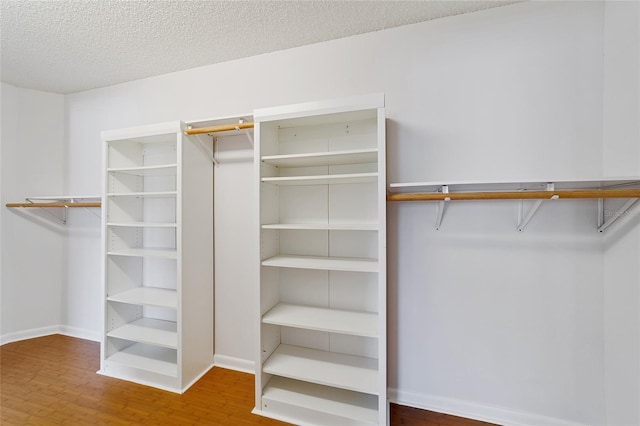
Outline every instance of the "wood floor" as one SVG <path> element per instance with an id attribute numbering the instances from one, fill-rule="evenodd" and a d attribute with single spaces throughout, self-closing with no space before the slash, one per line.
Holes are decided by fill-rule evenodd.
<path id="1" fill-rule="evenodd" d="M 0 347 L 0 422 L 1 426 L 46 425 L 207 425 L 233 426 L 254 425 L 286 425 L 281 422 L 251 414 L 254 398 L 253 375 L 215 367 L 181 396 L 173 393 L 95 374 L 99 367 L 99 343 L 58 335 L 53 335 L 7 344 Z M 391 404 L 391 424 L 411 426 L 480 426 L 486 423 Z"/>

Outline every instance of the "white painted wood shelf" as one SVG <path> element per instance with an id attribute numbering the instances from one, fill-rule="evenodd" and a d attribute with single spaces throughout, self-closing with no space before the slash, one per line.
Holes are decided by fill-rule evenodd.
<path id="1" fill-rule="evenodd" d="M 117 328 L 107 333 L 107 337 L 113 337 L 141 343 L 149 344 L 173 349 L 177 349 L 177 326 L 175 322 L 148 318 L 142 318 Z"/>
<path id="2" fill-rule="evenodd" d="M 178 372 L 176 350 L 162 347 L 152 346 L 136 343 L 121 350 L 108 357 L 106 361 L 119 364 L 123 366 L 130 367 L 176 378 Z"/>
<path id="3" fill-rule="evenodd" d="M 304 269 L 316 269 L 338 271 L 365 272 L 378 272 L 378 263 L 377 259 L 357 258 L 331 257 L 303 256 L 291 255 L 278 255 L 261 261 L 263 266 Z"/>
<path id="4" fill-rule="evenodd" d="M 132 248 L 128 249 L 121 249 L 109 251 L 108 250 L 107 255 L 112 256 L 147 257 L 153 257 L 169 259 L 177 259 L 177 253 L 176 249 L 172 248 Z"/>
<path id="5" fill-rule="evenodd" d="M 320 416 L 327 416 L 327 421 L 323 424 L 340 425 L 377 425 L 378 412 L 377 407 L 377 398 L 373 396 L 351 391 L 275 376 L 266 385 L 263 396 L 263 409 L 269 411 L 271 406 L 277 405 L 302 407 L 311 411 L 318 412 Z"/>
<path id="6" fill-rule="evenodd" d="M 107 197 L 136 197 L 140 198 L 144 197 L 153 198 L 174 197 L 178 196 L 176 191 L 150 191 L 148 192 L 131 192 L 111 193 L 107 193 Z"/>
<path id="7" fill-rule="evenodd" d="M 378 176 L 378 172 L 369 172 L 365 173 L 359 173 L 337 174 L 323 175 L 297 176 L 263 177 L 261 182 L 277 185 L 321 185 L 344 184 L 369 183 L 376 182 Z"/>
<path id="8" fill-rule="evenodd" d="M 147 306 L 152 306 L 173 309 L 177 309 L 177 294 L 176 290 L 147 287 L 139 287 L 133 289 L 118 293 L 107 298 L 108 301 Z"/>
<path id="9" fill-rule="evenodd" d="M 316 152 L 299 154 L 269 155 L 261 158 L 263 162 L 279 167 L 299 167 L 322 166 L 370 163 L 377 162 L 377 148 L 372 149 L 347 150 L 339 151 Z"/>
<path id="10" fill-rule="evenodd" d="M 261 225 L 262 229 L 287 230 L 311 230 L 344 231 L 378 231 L 378 223 L 275 223 L 273 224 L 267 224 Z"/>
<path id="11" fill-rule="evenodd" d="M 266 373 L 338 388 L 371 394 L 378 395 L 378 372 L 376 359 L 319 350 L 296 346 L 280 344 L 263 365 L 263 371 Z"/>
<path id="12" fill-rule="evenodd" d="M 143 228 L 176 228 L 177 224 L 173 222 L 130 222 L 112 222 L 107 224 L 107 226 L 112 227 L 122 227 Z"/>
<path id="13" fill-rule="evenodd" d="M 264 315 L 262 319 L 263 323 L 313 330 L 347 334 L 358 336 L 378 337 L 378 316 L 374 313 L 351 311 L 283 303 L 279 303 Z"/>
<path id="14" fill-rule="evenodd" d="M 177 169 L 177 164 L 164 164 L 162 165 L 147 166 L 137 167 L 132 167 L 110 168 L 106 169 L 108 173 L 118 173 L 127 174 L 135 176 L 175 176 Z"/>
<path id="15" fill-rule="evenodd" d="M 472 200 L 493 201 L 516 200 L 520 202 L 516 230 L 522 232 L 544 202 L 552 200 L 597 200 L 598 213 L 596 231 L 603 232 L 622 217 L 630 217 L 633 208 L 640 206 L 640 176 L 595 179 L 575 180 L 554 179 L 515 181 L 504 181 L 484 182 L 478 181 L 402 182 L 390 183 L 388 190 L 387 201 L 396 202 L 412 201 L 423 202 L 439 202 L 435 225 L 436 230 L 440 229 L 446 203 Z M 617 213 L 607 220 L 605 216 L 605 202 L 609 199 L 628 199 L 627 203 L 616 208 Z M 524 214 L 524 202 L 531 200 L 534 202 L 528 213 Z"/>

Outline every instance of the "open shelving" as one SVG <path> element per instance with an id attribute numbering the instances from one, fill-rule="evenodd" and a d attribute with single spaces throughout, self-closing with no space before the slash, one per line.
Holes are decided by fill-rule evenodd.
<path id="1" fill-rule="evenodd" d="M 603 179 L 566 180 L 561 179 L 533 180 L 517 182 L 511 181 L 486 182 L 474 181 L 426 182 L 399 182 L 390 184 L 387 201 L 397 202 L 406 201 L 435 201 L 439 203 L 436 218 L 436 230 L 440 229 L 446 202 L 454 201 L 491 200 L 520 200 L 517 230 L 522 232 L 545 200 L 566 200 L 589 199 L 598 200 L 597 231 L 603 232 L 621 217 L 630 216 L 631 209 L 637 208 L 640 197 L 640 177 L 614 177 Z M 606 199 L 627 199 L 627 203 L 616 207 L 617 214 L 605 221 L 605 203 Z M 523 204 L 525 200 L 536 200 L 525 216 Z"/>
<path id="2" fill-rule="evenodd" d="M 254 112 L 256 139 L 255 161 L 259 195 L 260 250 L 257 329 L 259 343 L 256 354 L 256 413 L 297 424 L 340 425 L 382 425 L 387 423 L 386 375 L 386 187 L 384 98 L 381 94 L 361 97 L 265 109 Z"/>
<path id="3" fill-rule="evenodd" d="M 179 393 L 183 392 L 213 365 L 213 200 L 213 164 L 197 144 L 184 134 L 185 124 L 178 122 L 162 124 L 103 132 L 104 148 L 104 184 L 103 223 L 105 274 L 104 283 L 104 333 L 101 351 L 101 374 L 132 381 Z"/>

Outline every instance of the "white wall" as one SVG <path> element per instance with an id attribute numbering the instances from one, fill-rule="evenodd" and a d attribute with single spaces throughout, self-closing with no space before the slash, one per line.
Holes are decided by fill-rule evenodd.
<path id="1" fill-rule="evenodd" d="M 46 334 L 57 331 L 62 319 L 61 295 L 66 274 L 66 229 L 59 221 L 42 210 L 31 209 L 27 210 L 8 209 L 3 206 L 8 202 L 22 202 L 26 196 L 62 195 L 65 171 L 64 114 L 64 96 L 38 91 L 22 89 L 2 83 L 1 90 L 2 113 L 0 157 L 1 161 L 1 203 L 0 216 L 2 233 L 1 244 L 1 304 L 0 333 L 3 342 L 20 339 L 24 331 L 29 330 L 29 336 L 39 332 Z"/>
<path id="2" fill-rule="evenodd" d="M 65 96 L 67 142 L 65 190 L 74 194 L 99 193 L 101 178 L 101 130 L 178 119 L 186 120 L 246 113 L 260 107 L 373 92 L 385 92 L 388 121 L 388 173 L 390 181 L 449 180 L 476 180 L 598 179 L 603 175 L 639 172 L 632 158 L 619 173 L 615 142 L 605 136 L 618 116 L 610 108 L 620 108 L 614 91 L 637 86 L 638 62 L 614 80 L 615 62 L 602 60 L 622 40 L 637 38 L 637 22 L 623 32 L 624 10 L 605 15 L 612 6 L 597 2 L 529 2 L 245 59 Z M 389 205 L 389 381 L 393 397 L 402 402 L 510 424 L 604 424 L 621 412 L 637 411 L 632 399 L 620 399 L 620 393 L 637 385 L 631 380 L 623 383 L 606 366 L 621 359 L 621 372 L 638 370 L 637 356 L 621 357 L 604 350 L 613 322 L 629 319 L 610 316 L 619 300 L 638 296 L 636 270 L 630 260 L 604 254 L 606 249 L 622 243 L 636 254 L 636 242 L 604 243 L 595 232 L 595 206 L 590 202 L 547 203 L 523 233 L 514 232 L 517 203 L 457 203 L 449 206 L 441 232 L 433 231 L 434 206 L 421 203 Z M 216 169 L 217 280 L 216 285 L 216 354 L 249 362 L 253 354 L 253 313 L 247 296 L 257 288 L 252 264 L 258 242 L 249 225 L 252 209 L 250 151 Z M 79 330 L 99 331 L 99 237 L 90 218 L 69 223 L 68 278 L 64 303 L 66 324 Z M 614 298 L 602 299 L 614 260 L 625 285 Z M 638 338 L 633 327 L 623 336 L 636 351 Z M 637 152 L 637 139 L 624 130 L 625 143 Z M 633 117 L 621 120 L 625 127 Z"/>
<path id="3" fill-rule="evenodd" d="M 619 220 L 624 223 L 606 235 L 604 258 L 604 326 L 606 413 L 609 425 L 640 425 L 640 228 L 639 224 L 640 206 L 636 206 Z M 606 52 L 604 66 L 603 171 L 606 176 L 640 175 L 640 81 L 638 77 L 640 58 L 640 4 L 636 2 L 613 2 L 606 8 L 604 37 Z M 609 201 L 605 207 L 606 213 L 617 214 L 622 202 Z M 636 33 L 636 38 L 627 36 Z"/>

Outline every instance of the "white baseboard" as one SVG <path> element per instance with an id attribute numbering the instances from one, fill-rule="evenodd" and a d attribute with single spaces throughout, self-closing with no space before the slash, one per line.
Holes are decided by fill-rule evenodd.
<path id="1" fill-rule="evenodd" d="M 101 333 L 91 330 L 84 329 L 63 325 L 61 324 L 59 334 L 82 339 L 89 340 L 97 342 L 101 342 Z"/>
<path id="2" fill-rule="evenodd" d="M 526 412 L 515 411 L 499 407 L 484 405 L 472 402 L 409 392 L 388 388 L 388 398 L 390 402 L 408 406 L 456 416 L 508 426 L 587 426 L 582 424 L 556 418 L 548 417 Z"/>
<path id="3" fill-rule="evenodd" d="M 46 336 L 56 334 L 60 334 L 72 337 L 95 341 L 100 341 L 100 334 L 95 331 L 62 325 L 54 325 L 45 327 L 26 330 L 4 334 L 0 336 L 0 345 L 28 339 Z"/>
<path id="4" fill-rule="evenodd" d="M 246 373 L 255 374 L 255 365 L 253 361 L 232 357 L 227 356 L 223 355 L 215 354 L 214 357 L 214 366 L 229 369 Z"/>

